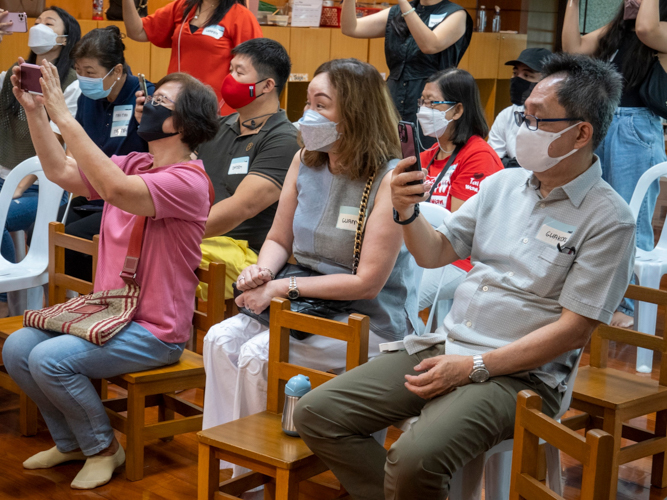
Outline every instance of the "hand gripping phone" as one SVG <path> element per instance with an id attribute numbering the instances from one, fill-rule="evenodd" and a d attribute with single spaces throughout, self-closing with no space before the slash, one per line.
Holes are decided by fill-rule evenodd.
<path id="1" fill-rule="evenodd" d="M 147 101 L 148 97 L 148 93 L 147 86 L 145 78 L 145 75 L 139 72 L 138 77 L 139 81 L 140 89 L 144 94 L 144 96 Z"/>
<path id="2" fill-rule="evenodd" d="M 24 63 L 20 65 L 20 88 L 32 94 L 42 95 L 42 90 L 40 82 L 40 79 L 42 75 L 41 70 L 41 66 L 28 63 Z"/>
<path id="3" fill-rule="evenodd" d="M 10 12 L 2 19 L 0 19 L 0 23 L 5 23 L 12 22 L 12 25 L 4 27 L 1 31 L 10 32 L 21 33 L 25 33 L 28 31 L 27 24 L 27 20 L 28 18 L 25 12 L 16 13 Z"/>
<path id="4" fill-rule="evenodd" d="M 412 166 L 407 169 L 407 171 L 414 171 L 418 172 L 422 170 L 420 159 L 420 150 L 416 135 L 417 131 L 414 123 L 405 121 L 400 121 L 398 125 L 398 129 L 403 158 L 407 158 L 413 155 L 416 159 L 416 161 Z M 423 184 L 423 180 L 413 181 L 408 183 L 408 185 Z"/>

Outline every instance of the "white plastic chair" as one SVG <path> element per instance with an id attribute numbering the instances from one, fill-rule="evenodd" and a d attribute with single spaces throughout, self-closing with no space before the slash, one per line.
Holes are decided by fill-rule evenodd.
<path id="1" fill-rule="evenodd" d="M 43 285 L 48 282 L 48 224 L 56 220 L 63 193 L 63 189 L 47 179 L 42 169 L 38 157 L 33 157 L 24 161 L 13 169 L 5 181 L 3 187 L 0 191 L 0 227 L 4 227 L 13 195 L 19 182 L 26 176 L 31 174 L 37 176 L 39 184 L 38 206 L 30 249 L 25 257 L 19 263 L 10 263 L 0 255 L 0 292 L 12 292 L 29 289 L 27 295 L 26 303 L 16 304 L 16 294 L 9 294 L 10 304 L 10 314 L 19 316 L 26 308 L 35 309 L 42 309 L 43 291 Z"/>
<path id="2" fill-rule="evenodd" d="M 653 250 L 648 251 L 636 248 L 634 272 L 637 277 L 637 284 L 649 288 L 659 289 L 662 276 L 667 274 L 667 230 L 662 230 L 659 240 Z M 636 221 L 637 220 L 640 208 L 649 187 L 654 181 L 667 174 L 667 162 L 663 162 L 652 167 L 641 176 L 634 191 L 630 204 L 630 208 Z M 657 309 L 657 305 L 643 302 L 637 302 L 635 310 L 635 326 L 637 331 L 655 336 Z M 653 351 L 638 347 L 637 352 L 636 371 L 649 374 L 652 370 Z"/>

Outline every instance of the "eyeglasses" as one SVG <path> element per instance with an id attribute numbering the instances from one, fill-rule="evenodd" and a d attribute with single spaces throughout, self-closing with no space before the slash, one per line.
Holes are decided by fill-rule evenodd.
<path id="1" fill-rule="evenodd" d="M 175 101 L 172 100 L 165 96 L 160 94 L 160 95 L 149 96 L 149 102 L 154 106 L 165 106 L 166 102 L 169 102 L 175 105 Z"/>
<path id="2" fill-rule="evenodd" d="M 538 128 L 540 122 L 544 122 L 577 121 L 585 121 L 579 118 L 567 118 L 545 119 L 539 119 L 532 115 L 526 115 L 525 112 L 519 111 L 514 111 L 515 122 L 519 127 L 525 122 L 528 129 L 535 132 Z"/>
<path id="3" fill-rule="evenodd" d="M 450 101 L 431 101 L 422 98 L 418 99 L 418 106 L 422 107 L 423 106 L 433 108 L 438 105 L 445 104 L 455 105 L 458 102 Z"/>

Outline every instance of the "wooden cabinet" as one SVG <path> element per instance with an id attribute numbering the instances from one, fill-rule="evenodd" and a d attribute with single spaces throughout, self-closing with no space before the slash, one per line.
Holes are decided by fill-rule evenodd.
<path id="1" fill-rule="evenodd" d="M 290 46 L 291 34 L 291 29 L 283 27 L 273 26 L 261 26 L 262 32 L 264 37 L 277 41 L 279 43 L 289 51 Z"/>
<path id="2" fill-rule="evenodd" d="M 353 38 L 344 35 L 340 29 L 330 29 L 331 35 L 331 40 L 330 59 L 347 58 L 355 58 L 364 62 L 368 62 L 369 52 L 369 40 Z"/>
<path id="3" fill-rule="evenodd" d="M 308 81 L 311 80 L 316 69 L 323 63 L 330 59 L 331 41 L 331 29 L 325 28 L 316 29 L 308 28 L 290 28 L 291 32 L 291 37 L 288 51 L 292 62 L 292 75 L 305 75 L 302 80 Z"/>
<path id="4" fill-rule="evenodd" d="M 152 44 L 147 43 L 150 48 L 150 65 L 145 74 L 150 75 L 149 80 L 154 83 L 156 83 L 167 74 L 172 48 L 160 48 Z"/>
<path id="5" fill-rule="evenodd" d="M 466 61 L 462 61 L 465 65 L 459 64 L 460 68 L 468 70 L 476 79 L 496 79 L 498 70 L 498 60 L 500 41 L 500 33 L 474 33 L 468 51 L 468 56 Z"/>
<path id="6" fill-rule="evenodd" d="M 389 75 L 389 70 L 386 63 L 384 43 L 385 42 L 384 38 L 369 39 L 368 62 L 378 70 L 385 80 L 386 80 Z"/>
<path id="7" fill-rule="evenodd" d="M 506 66 L 505 63 L 512 60 L 516 59 L 519 55 L 527 46 L 527 35 L 515 34 L 507 34 L 501 33 L 500 38 L 497 73 L 497 79 L 508 79 L 512 77 L 512 66 Z"/>

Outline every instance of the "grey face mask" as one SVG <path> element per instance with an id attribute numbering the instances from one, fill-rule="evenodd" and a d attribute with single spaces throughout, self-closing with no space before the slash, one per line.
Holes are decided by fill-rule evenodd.
<path id="1" fill-rule="evenodd" d="M 307 110 L 298 122 L 305 148 L 307 151 L 328 152 L 336 141 L 339 139 L 340 135 L 336 128 L 338 124 L 331 121 L 319 113 L 311 110 Z"/>

